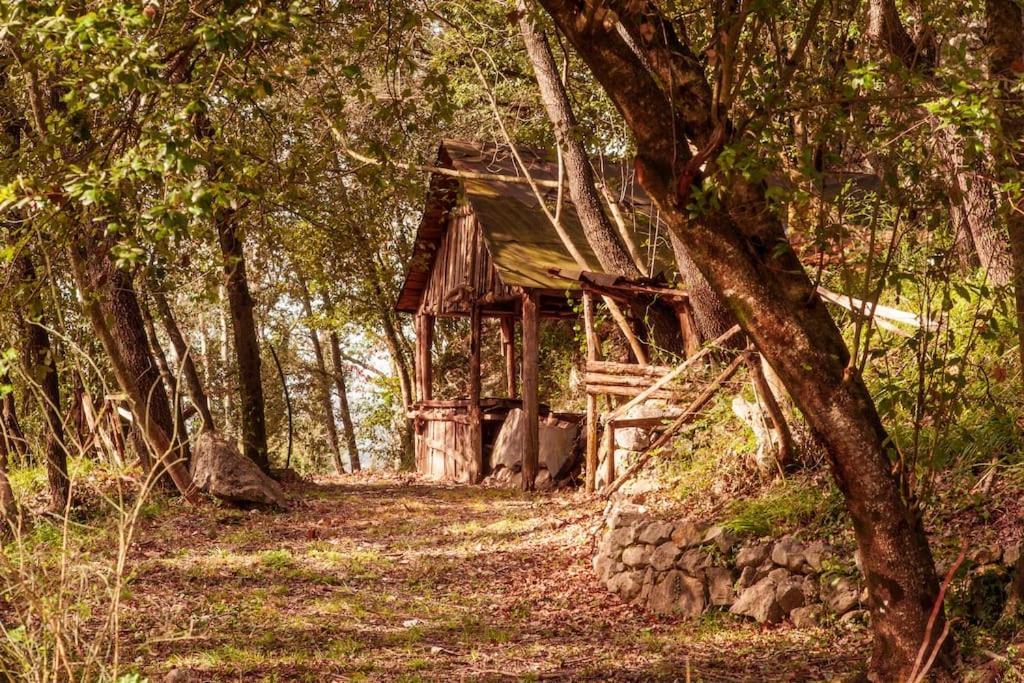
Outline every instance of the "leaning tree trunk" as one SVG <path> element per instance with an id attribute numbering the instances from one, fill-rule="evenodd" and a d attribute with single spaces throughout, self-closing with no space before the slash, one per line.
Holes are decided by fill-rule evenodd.
<path id="1" fill-rule="evenodd" d="M 174 439 L 175 427 L 170 405 L 157 364 L 149 348 L 143 317 L 132 279 L 128 273 L 114 265 L 105 244 L 91 244 L 85 265 L 86 288 L 81 291 L 83 296 L 93 295 L 97 297 L 96 305 L 116 347 L 117 355 L 123 362 L 134 390 L 138 391 L 141 403 L 134 407 L 134 418 L 144 422 L 137 425 L 151 447 L 162 447 L 159 438 L 155 444 L 149 436 L 157 428 L 172 445 L 170 452 L 152 451 L 151 455 L 157 463 L 179 462 L 187 468 L 187 463 L 181 443 Z M 160 474 L 165 486 L 173 485 L 180 489 L 174 470 Z"/>
<path id="2" fill-rule="evenodd" d="M 163 292 L 154 289 L 151 293 L 161 323 L 174 349 L 175 354 L 181 367 L 181 372 L 185 378 L 190 399 L 202 422 L 200 432 L 213 431 L 217 428 L 210 408 L 209 400 L 203 386 L 195 360 L 194 355 L 186 342 L 168 301 Z"/>
<path id="3" fill-rule="evenodd" d="M 518 0 L 519 24 L 527 54 L 531 62 L 544 106 L 553 125 L 558 146 L 562 150 L 566 181 L 576 214 L 587 240 L 604 272 L 634 279 L 640 278 L 643 274 L 605 211 L 597 188 L 595 175 L 584 146 L 573 109 L 546 37 L 530 16 L 524 0 Z M 654 344 L 659 348 L 674 354 L 681 354 L 684 349 L 680 326 L 673 312 L 666 306 L 659 302 L 652 306 L 637 305 L 631 314 L 646 327 Z"/>
<path id="4" fill-rule="evenodd" d="M 308 286 L 300 274 L 299 281 L 301 298 L 313 349 L 317 375 L 315 382 L 323 414 L 323 418 L 328 437 L 328 443 L 337 475 L 345 473 L 341 455 L 330 389 L 330 381 L 326 366 L 322 345 L 318 330 L 313 324 L 313 313 Z"/>
<path id="5" fill-rule="evenodd" d="M 727 203 L 691 220 L 687 210 L 689 189 L 702 181 L 701 159 L 690 155 L 688 141 L 708 160 L 707 173 L 715 173 L 714 152 L 727 140 L 728 122 L 713 118 L 712 95 L 701 63 L 652 4 L 610 0 L 600 7 L 618 20 L 631 39 L 647 53 L 656 73 L 652 74 L 617 35 L 614 22 L 586 15 L 590 11 L 569 0 L 540 0 L 622 114 L 634 136 L 640 181 L 709 282 L 727 303 L 737 320 L 784 382 L 812 428 L 823 438 L 838 486 L 844 495 L 862 556 L 875 636 L 870 668 L 874 680 L 896 681 L 910 678 L 921 646 L 943 648 L 936 669 L 949 671 L 956 653 L 952 641 L 938 642 L 945 626 L 941 608 L 932 625 L 929 618 L 938 595 L 938 582 L 922 520 L 909 491 L 908 476 L 899 476 L 898 459 L 862 378 L 851 370 L 849 350 L 766 201 L 765 186 L 742 178 L 729 178 L 723 193 Z"/>
<path id="6" fill-rule="evenodd" d="M 130 278 L 111 263 L 104 245 L 86 242 L 84 246 L 71 246 L 70 255 L 76 284 L 82 298 L 82 305 L 94 332 L 98 336 L 110 362 L 119 387 L 128 397 L 135 425 L 144 437 L 145 445 L 185 499 L 194 504 L 199 502 L 188 468 L 170 437 L 172 427 L 169 405 L 147 345 L 141 315 Z"/>
<path id="7" fill-rule="evenodd" d="M 243 452 L 265 472 L 269 472 L 269 461 L 265 421 L 265 413 L 261 371 L 261 360 L 253 311 L 254 305 L 249 288 L 243 246 L 238 234 L 234 210 L 221 209 L 217 213 L 215 220 L 224 265 L 225 285 L 228 297 L 236 360 L 242 430 Z"/>
<path id="8" fill-rule="evenodd" d="M 25 253 L 15 259 L 14 266 L 20 281 L 22 296 L 16 306 L 15 314 L 20 324 L 24 345 L 23 354 L 26 376 L 38 386 L 41 398 L 40 402 L 45 425 L 45 444 L 46 468 L 49 487 L 51 508 L 55 511 L 62 511 L 68 506 L 70 485 L 67 470 L 67 447 L 62 420 L 59 381 L 56 357 L 42 314 L 43 306 L 37 291 L 39 284 L 31 258 Z"/>
<path id="9" fill-rule="evenodd" d="M 154 320 L 146 302 L 142 300 L 139 305 L 151 351 L 173 406 L 175 420 L 173 434 L 173 439 L 180 447 L 183 457 L 188 461 L 192 460 L 179 385 L 175 374 L 160 343 L 156 330 Z"/>
<path id="10" fill-rule="evenodd" d="M 351 470 L 355 472 L 361 470 L 361 465 L 356 436 L 349 403 L 345 375 L 345 369 L 342 359 L 340 341 L 336 331 L 331 329 L 329 336 L 332 358 L 332 368 L 336 389 L 339 396 L 339 410 L 342 422 L 346 444 L 350 460 Z"/>

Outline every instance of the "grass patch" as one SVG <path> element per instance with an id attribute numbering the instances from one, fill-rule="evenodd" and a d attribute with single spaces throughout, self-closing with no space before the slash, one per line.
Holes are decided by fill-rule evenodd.
<path id="1" fill-rule="evenodd" d="M 843 519 L 842 498 L 833 486 L 791 479 L 779 482 L 755 498 L 738 500 L 729 505 L 723 526 L 739 535 L 762 536 L 775 536 L 792 531 L 799 527 L 814 535 L 833 530 Z"/>

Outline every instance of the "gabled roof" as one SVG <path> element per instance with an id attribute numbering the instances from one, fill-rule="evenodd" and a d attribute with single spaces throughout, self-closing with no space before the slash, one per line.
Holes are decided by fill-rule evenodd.
<path id="1" fill-rule="evenodd" d="M 527 178 L 507 147 L 447 140 L 440 144 L 436 166 L 462 172 L 462 178 L 435 172 L 431 176 L 423 218 L 418 229 L 405 281 L 396 305 L 398 311 L 415 312 L 426 288 L 437 250 L 444 236 L 449 215 L 462 198 L 472 208 L 497 272 L 504 285 L 528 288 L 563 290 L 578 288 L 579 284 L 551 274 L 560 269 L 579 269 L 540 206 L 531 186 L 508 178 Z M 654 258 L 659 272 L 670 270 L 673 262 L 664 229 L 659 231 L 654 206 L 619 165 L 604 164 L 599 170 L 606 185 L 615 189 L 625 218 L 639 248 Z M 563 194 L 560 221 L 574 246 L 595 269 L 600 266 L 586 238 L 566 189 Z M 558 177 L 557 164 L 540 151 L 519 148 L 519 152 L 532 178 L 549 183 Z M 540 190 L 549 208 L 556 205 L 558 188 L 541 186 Z"/>

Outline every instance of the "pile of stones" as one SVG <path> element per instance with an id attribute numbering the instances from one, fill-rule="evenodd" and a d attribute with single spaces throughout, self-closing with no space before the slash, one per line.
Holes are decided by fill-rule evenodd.
<path id="1" fill-rule="evenodd" d="M 641 506 L 623 502 L 613 507 L 607 516 L 607 527 L 593 559 L 594 570 L 607 588 L 625 600 L 658 614 L 695 618 L 710 609 L 721 609 L 765 623 L 778 623 L 788 618 L 798 627 L 815 626 L 829 613 L 843 622 L 867 622 L 866 596 L 853 572 L 838 563 L 835 548 L 820 542 L 805 543 L 793 536 L 740 544 L 735 536 L 718 524 L 688 520 L 670 522 L 654 518 Z"/>

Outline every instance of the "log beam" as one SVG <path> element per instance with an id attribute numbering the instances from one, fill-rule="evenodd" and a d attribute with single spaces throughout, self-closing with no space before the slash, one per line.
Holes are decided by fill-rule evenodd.
<path id="1" fill-rule="evenodd" d="M 523 472 L 522 484 L 523 490 L 530 491 L 534 489 L 539 457 L 539 402 L 538 393 L 539 371 L 539 307 L 538 294 L 527 289 L 522 296 L 522 395 L 525 425 L 523 432 Z"/>

